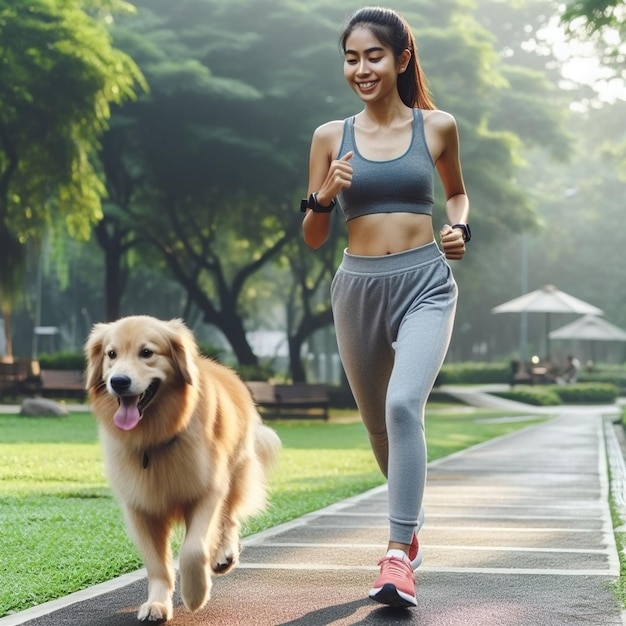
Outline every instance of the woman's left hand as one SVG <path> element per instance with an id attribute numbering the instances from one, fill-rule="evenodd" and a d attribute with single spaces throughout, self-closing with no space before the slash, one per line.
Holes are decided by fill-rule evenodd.
<path id="1" fill-rule="evenodd" d="M 463 231 L 458 228 L 453 228 L 447 224 L 441 229 L 440 236 L 441 246 L 446 258 L 450 260 L 458 260 L 463 258 L 466 250 L 465 243 L 463 237 Z"/>

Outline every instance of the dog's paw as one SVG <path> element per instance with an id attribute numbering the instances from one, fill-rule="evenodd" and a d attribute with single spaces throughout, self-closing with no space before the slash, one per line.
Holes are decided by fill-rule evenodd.
<path id="1" fill-rule="evenodd" d="M 173 615 L 173 606 L 171 600 L 165 603 L 161 602 L 145 602 L 140 608 L 137 617 L 139 621 L 159 621 L 163 622 L 172 619 Z"/>
<path id="2" fill-rule="evenodd" d="M 191 559 L 181 560 L 180 571 L 181 595 L 185 606 L 192 612 L 199 610 L 209 601 L 212 584 L 211 576 L 203 558 Z"/>
<path id="3" fill-rule="evenodd" d="M 216 555 L 212 563 L 212 568 L 215 574 L 224 574 L 228 572 L 236 566 L 239 560 L 239 554 L 241 550 L 241 546 L 237 543 L 235 550 L 232 546 L 221 546 L 218 550 Z"/>

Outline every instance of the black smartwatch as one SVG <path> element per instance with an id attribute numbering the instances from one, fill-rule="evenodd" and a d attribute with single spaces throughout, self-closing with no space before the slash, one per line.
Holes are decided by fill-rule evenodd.
<path id="1" fill-rule="evenodd" d="M 469 224 L 458 223 L 453 225 L 452 226 L 453 229 L 457 228 L 462 230 L 464 243 L 465 242 L 469 242 L 471 239 L 471 230 Z"/>
<path id="2" fill-rule="evenodd" d="M 330 213 L 334 208 L 336 204 L 335 199 L 332 199 L 330 205 L 326 207 L 319 204 L 317 200 L 317 193 L 312 193 L 308 199 L 303 199 L 301 202 L 301 211 L 305 213 L 307 209 L 311 209 L 314 213 Z"/>

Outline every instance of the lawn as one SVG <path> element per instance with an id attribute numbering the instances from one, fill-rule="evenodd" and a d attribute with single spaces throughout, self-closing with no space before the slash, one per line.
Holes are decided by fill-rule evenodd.
<path id="1" fill-rule="evenodd" d="M 142 564 L 125 531 L 121 514 L 104 479 L 95 423 L 89 414 L 74 414 L 63 418 L 26 418 L 0 414 L 0 617 L 70 593 L 139 568 Z M 364 428 L 359 421 L 344 420 L 327 422 L 294 420 L 271 422 L 284 443 L 279 467 L 272 477 L 270 505 L 267 511 L 245 523 L 244 534 L 254 533 L 379 485 L 382 479 L 372 455 Z M 529 423 L 483 422 L 484 418 L 499 417 L 500 413 L 486 411 L 444 410 L 430 406 L 427 415 L 427 434 L 430 461 L 525 426 Z"/>

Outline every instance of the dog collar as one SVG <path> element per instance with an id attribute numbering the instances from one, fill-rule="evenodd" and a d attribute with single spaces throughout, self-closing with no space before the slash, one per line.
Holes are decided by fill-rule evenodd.
<path id="1" fill-rule="evenodd" d="M 150 455 L 157 451 L 161 449 L 167 449 L 177 441 L 179 435 L 175 435 L 174 437 L 164 443 L 149 447 L 144 450 L 142 456 L 142 465 L 143 469 L 147 469 L 150 461 Z"/>

